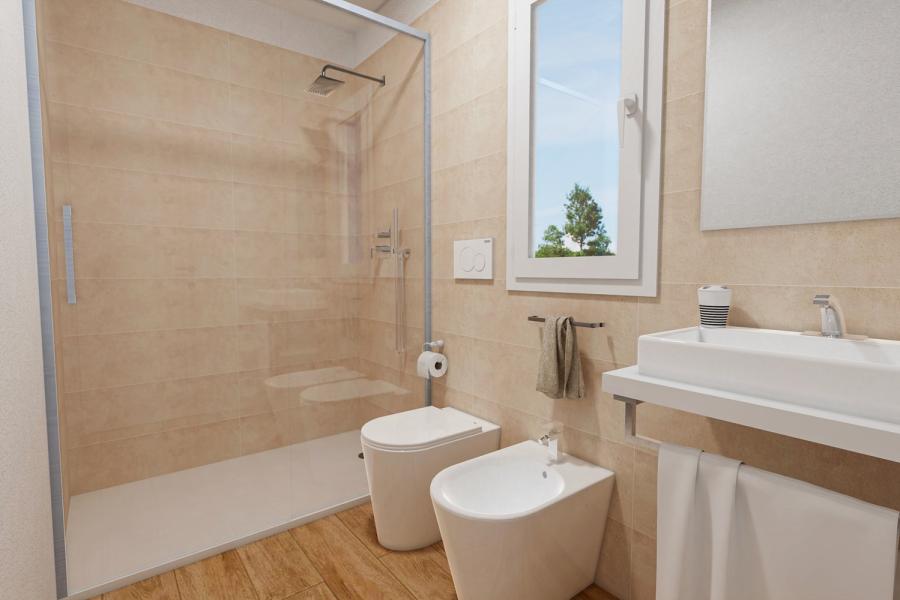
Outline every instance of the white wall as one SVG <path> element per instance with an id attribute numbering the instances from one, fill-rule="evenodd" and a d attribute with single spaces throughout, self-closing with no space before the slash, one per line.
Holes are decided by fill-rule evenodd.
<path id="1" fill-rule="evenodd" d="M 22 13 L 22 4 L 17 0 L 4 0 L 0 5 L 0 264 L 0 598 L 19 598 L 33 600 L 49 600 L 55 597 L 51 515 L 38 296 L 34 215 L 33 210 Z"/>

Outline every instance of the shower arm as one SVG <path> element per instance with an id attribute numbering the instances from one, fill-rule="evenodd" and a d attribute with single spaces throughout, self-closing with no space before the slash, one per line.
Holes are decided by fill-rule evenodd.
<path id="1" fill-rule="evenodd" d="M 386 85 L 386 79 L 384 76 L 379 78 L 331 64 L 326 64 L 321 71 L 321 76 L 327 76 L 325 71 L 331 70 L 338 71 L 347 74 L 362 78 L 378 83 L 382 86 Z"/>

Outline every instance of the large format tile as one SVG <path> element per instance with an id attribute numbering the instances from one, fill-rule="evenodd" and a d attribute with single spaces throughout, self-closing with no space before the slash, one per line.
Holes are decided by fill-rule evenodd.
<path id="1" fill-rule="evenodd" d="M 704 0 L 690 0 L 676 4 L 671 2 L 668 12 L 668 22 L 666 42 L 666 99 L 673 100 L 691 94 L 703 91 L 705 86 L 706 34 L 708 5 Z"/>
<path id="2" fill-rule="evenodd" d="M 226 129 L 229 124 L 228 117 L 229 97 L 227 83 L 147 63 L 134 61 L 58 43 L 46 44 L 46 83 L 49 100 L 67 104 L 131 114 L 215 129 Z"/>
<path id="3" fill-rule="evenodd" d="M 228 72 L 227 33 L 119 0 L 85 0 L 75 3 L 64 0 L 55 0 L 43 3 L 45 35 L 48 39 L 86 48 L 130 59 L 164 66 L 203 76 L 226 81 Z"/>

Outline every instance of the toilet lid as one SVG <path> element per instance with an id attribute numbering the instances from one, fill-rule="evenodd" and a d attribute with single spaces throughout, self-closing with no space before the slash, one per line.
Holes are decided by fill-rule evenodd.
<path id="1" fill-rule="evenodd" d="M 395 450 L 413 450 L 425 448 L 468 436 L 483 429 L 480 423 L 470 416 L 451 410 L 444 410 L 431 406 L 380 417 L 368 422 L 362 427 L 361 434 L 365 442 L 377 447 Z"/>

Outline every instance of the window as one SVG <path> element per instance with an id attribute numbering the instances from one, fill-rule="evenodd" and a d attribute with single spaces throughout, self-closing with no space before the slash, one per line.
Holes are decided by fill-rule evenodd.
<path id="1" fill-rule="evenodd" d="M 510 0 L 508 203 L 507 289 L 522 290 L 643 295 L 656 295 L 664 11 L 664 0 Z"/>

